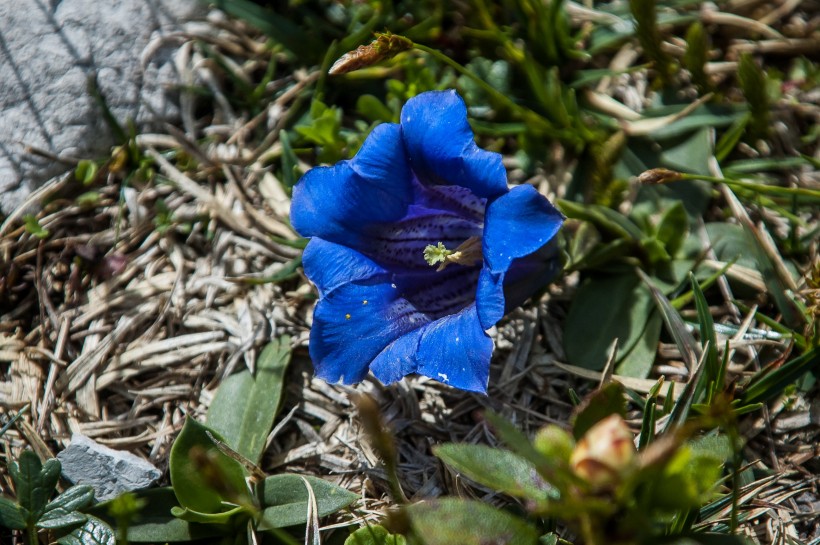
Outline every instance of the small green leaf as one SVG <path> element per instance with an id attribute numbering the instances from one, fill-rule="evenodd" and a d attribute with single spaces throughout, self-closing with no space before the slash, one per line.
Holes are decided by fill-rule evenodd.
<path id="1" fill-rule="evenodd" d="M 95 181 L 98 171 L 98 166 L 94 161 L 88 160 L 79 161 L 75 170 L 75 179 L 83 185 L 89 185 Z"/>
<path id="2" fill-rule="evenodd" d="M 625 417 L 626 409 L 625 389 L 620 383 L 610 382 L 592 393 L 576 408 L 571 419 L 574 438 L 579 439 L 592 427 L 597 423 L 610 415 L 615 414 Z"/>
<path id="3" fill-rule="evenodd" d="M 259 529 L 261 530 L 305 524 L 307 520 L 309 494 L 302 476 L 291 474 L 281 474 L 269 477 L 257 486 L 257 490 L 262 502 L 265 507 Z M 305 476 L 312 489 L 316 499 L 318 516 L 322 517 L 335 512 L 353 503 L 359 496 L 345 489 L 318 478 Z"/>
<path id="4" fill-rule="evenodd" d="M 25 228 L 27 232 L 40 239 L 44 239 L 49 237 L 50 231 L 42 227 L 37 219 L 34 215 L 29 214 L 24 216 Z"/>
<path id="5" fill-rule="evenodd" d="M 97 518 L 92 516 L 88 516 L 84 524 L 67 535 L 60 538 L 56 541 L 60 545 L 116 545 L 116 539 L 115 534 L 109 525 Z"/>
<path id="6" fill-rule="evenodd" d="M 62 508 L 58 508 L 44 514 L 38 521 L 36 527 L 50 530 L 69 527 L 84 523 L 87 519 L 86 515 L 76 512 L 68 511 Z"/>
<path id="7" fill-rule="evenodd" d="M 25 529 L 27 526 L 26 521 L 28 517 L 28 513 L 16 503 L 11 500 L 4 497 L 0 496 L 0 527 L 3 527 L 11 529 Z"/>
<path id="8" fill-rule="evenodd" d="M 539 533 L 536 528 L 519 518 L 481 502 L 454 498 L 443 498 L 437 500 L 410 505 L 406 509 L 414 532 L 421 537 L 426 545 L 484 545 L 488 543 L 497 543 L 507 545 L 535 545 L 538 541 Z"/>
<path id="9" fill-rule="evenodd" d="M 540 501 L 546 499 L 550 487 L 543 482 L 532 463 L 509 451 L 483 445 L 465 444 L 444 444 L 434 448 L 434 454 L 455 470 L 464 474 L 470 479 L 491 489 L 514 496 Z"/>
<path id="10" fill-rule="evenodd" d="M 237 461 L 221 452 L 208 435 L 208 428 L 189 417 L 171 449 L 170 458 L 170 477 L 175 494 L 181 506 L 203 513 L 217 513 L 225 511 L 225 502 L 234 502 L 239 498 L 248 494 L 242 466 Z M 217 433 L 212 431 L 213 436 L 219 440 L 224 440 Z"/>
<path id="11" fill-rule="evenodd" d="M 379 525 L 369 525 L 358 529 L 354 532 L 345 540 L 344 545 L 406 545 L 406 538 L 401 535 L 389 533 L 385 528 Z"/>
<path id="12" fill-rule="evenodd" d="M 284 374 L 290 361 L 290 337 L 284 336 L 267 345 L 258 358 L 256 376 L 252 378 L 249 372 L 244 371 L 227 379 L 219 389 L 208 411 L 207 424 L 223 436 L 228 445 L 239 453 L 253 462 L 258 463 L 262 456 L 267 438 L 279 408 L 284 387 Z"/>
<path id="13" fill-rule="evenodd" d="M 9 472 L 14 480 L 16 486 L 18 502 L 30 515 L 30 521 L 35 522 L 39 519 L 45 509 L 46 505 L 56 486 L 61 468 L 60 462 L 56 459 L 49 459 L 44 465 L 33 451 L 25 450 L 20 456 L 18 460 L 9 465 Z"/>
<path id="14" fill-rule="evenodd" d="M 46 514 L 53 510 L 58 508 L 70 511 L 74 511 L 81 510 L 94 502 L 94 490 L 91 486 L 85 485 L 77 485 L 70 488 L 56 498 L 46 506 L 45 513 Z"/>

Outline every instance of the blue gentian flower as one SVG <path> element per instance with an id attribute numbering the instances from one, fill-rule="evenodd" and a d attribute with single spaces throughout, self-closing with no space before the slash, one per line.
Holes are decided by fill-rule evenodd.
<path id="1" fill-rule="evenodd" d="M 415 372 L 468 391 L 486 392 L 493 342 L 485 332 L 552 278 L 558 267 L 554 237 L 564 219 L 549 201 L 528 184 L 508 189 L 501 155 L 478 148 L 468 122 L 465 104 L 456 91 L 427 92 L 410 99 L 401 111 L 401 124 L 383 123 L 372 131 L 354 158 L 329 167 L 316 167 L 305 174 L 293 189 L 291 223 L 302 236 L 311 237 L 302 257 L 306 276 L 317 286 L 320 298 L 315 310 L 309 348 L 318 376 L 328 382 L 359 383 L 370 371 L 385 384 Z"/>

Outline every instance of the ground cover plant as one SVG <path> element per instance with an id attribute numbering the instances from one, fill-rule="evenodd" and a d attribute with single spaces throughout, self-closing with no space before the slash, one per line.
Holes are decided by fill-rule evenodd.
<path id="1" fill-rule="evenodd" d="M 820 543 L 817 464 L 820 271 L 818 252 L 818 17 L 815 3 L 560 2 L 262 2 L 219 1 L 207 27 L 189 34 L 176 62 L 182 71 L 181 124 L 162 133 L 138 134 L 127 120 L 108 120 L 122 141 L 108 156 L 85 160 L 0 224 L 0 404 L 3 448 L 0 542 L 97 544 L 154 542 L 399 544 Z M 317 303 L 337 286 L 327 276 L 345 256 L 316 259 L 321 246 L 340 242 L 305 219 L 304 180 L 338 172 L 368 158 L 368 141 L 404 129 L 403 107 L 463 100 L 468 125 L 454 131 L 471 155 L 497 158 L 505 194 L 552 202 L 567 220 L 534 243 L 526 231 L 496 235 L 524 256 L 555 236 L 547 261 L 562 269 L 548 285 L 546 270 L 516 303 L 483 319 L 474 340 L 491 364 L 480 377 L 451 375 L 451 368 L 379 367 L 370 330 L 338 339 L 329 365 L 322 349 L 307 348 L 331 326 Z M 60 479 L 59 453 L 74 432 L 150 460 L 164 472 L 159 486 L 98 503 L 89 487 Z M 393 169 L 405 148 L 414 175 L 477 189 L 488 168 L 449 181 L 445 153 L 413 152 L 412 129 L 397 148 L 372 148 Z M 433 272 L 461 248 L 425 239 L 416 252 Z M 451 365 L 452 337 L 428 348 L 399 354 Z M 377 203 L 355 211 L 343 234 L 384 219 Z M 318 218 L 326 222 L 353 199 L 342 180 Z M 366 360 L 352 376 L 339 369 Z"/>

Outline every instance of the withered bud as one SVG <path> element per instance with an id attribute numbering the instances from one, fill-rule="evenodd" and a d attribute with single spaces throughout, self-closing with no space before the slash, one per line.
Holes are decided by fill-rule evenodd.
<path id="1" fill-rule="evenodd" d="M 613 414 L 594 425 L 579 441 L 570 459 L 570 465 L 575 473 L 590 484 L 596 490 L 610 488 L 619 482 L 624 474 L 636 463 L 636 451 L 633 441 L 633 435 L 620 415 Z"/>
<path id="2" fill-rule="evenodd" d="M 682 179 L 681 173 L 665 168 L 654 168 L 656 169 L 651 169 L 644 172 L 638 176 L 638 180 L 641 184 L 654 185 L 672 182 Z"/>
<path id="3" fill-rule="evenodd" d="M 380 33 L 370 44 L 361 46 L 352 51 L 346 53 L 336 61 L 328 71 L 329 75 L 340 75 L 374 65 L 382 61 L 389 59 L 402 52 L 411 49 L 414 45 L 412 41 L 402 36 L 388 33 Z"/>
<path id="4" fill-rule="evenodd" d="M 378 405 L 373 398 L 366 394 L 361 393 L 351 397 L 358 410 L 359 416 L 365 432 L 375 450 L 382 457 L 386 464 L 390 464 L 395 463 L 397 452 L 394 440 L 392 435 L 388 430 L 384 422 Z"/>

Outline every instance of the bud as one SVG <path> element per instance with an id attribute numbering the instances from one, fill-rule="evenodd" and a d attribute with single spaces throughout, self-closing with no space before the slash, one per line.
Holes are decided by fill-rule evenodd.
<path id="1" fill-rule="evenodd" d="M 636 460 L 636 451 L 633 441 L 633 436 L 620 415 L 613 414 L 599 422 L 587 431 L 578 443 L 570 459 L 570 465 L 575 473 L 590 484 L 595 489 L 602 489 L 609 488 L 618 483 L 622 477 L 634 464 Z"/>
<path id="2" fill-rule="evenodd" d="M 638 180 L 641 184 L 648 185 L 654 185 L 672 182 L 682 179 L 681 173 L 665 168 L 655 168 L 644 172 L 638 176 Z"/>
<path id="3" fill-rule="evenodd" d="M 536 434 L 533 441 L 533 445 L 536 450 L 554 462 L 559 461 L 568 463 L 573 452 L 574 441 L 571 435 L 556 425 L 549 425 L 540 429 Z"/>
<path id="4" fill-rule="evenodd" d="M 373 65 L 393 57 L 399 53 L 413 48 L 414 44 L 411 40 L 402 36 L 388 33 L 377 34 L 376 39 L 368 45 L 360 46 L 356 49 L 346 53 L 336 61 L 328 71 L 329 75 L 340 75 Z"/>

